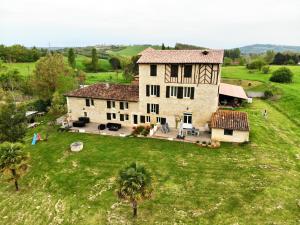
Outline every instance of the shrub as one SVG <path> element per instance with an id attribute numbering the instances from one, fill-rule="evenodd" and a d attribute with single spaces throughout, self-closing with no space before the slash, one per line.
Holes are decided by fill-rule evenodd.
<path id="1" fill-rule="evenodd" d="M 273 72 L 272 76 L 270 77 L 270 81 L 280 83 L 291 83 L 292 81 L 293 75 L 292 71 L 288 68 L 284 67 L 282 67 L 277 70 Z"/>
<path id="2" fill-rule="evenodd" d="M 268 74 L 270 71 L 270 66 L 266 65 L 267 66 L 263 66 L 262 69 L 263 74 Z"/>
<path id="3" fill-rule="evenodd" d="M 264 93 L 265 98 L 267 99 L 273 97 L 273 92 L 270 90 L 266 90 Z"/>
<path id="4" fill-rule="evenodd" d="M 255 60 L 250 63 L 246 65 L 247 69 L 252 70 L 261 70 L 262 68 L 266 63 L 262 60 L 256 59 L 258 60 Z"/>
<path id="5" fill-rule="evenodd" d="M 224 60 L 224 66 L 230 66 L 232 63 L 232 59 L 231 58 L 225 57 Z"/>

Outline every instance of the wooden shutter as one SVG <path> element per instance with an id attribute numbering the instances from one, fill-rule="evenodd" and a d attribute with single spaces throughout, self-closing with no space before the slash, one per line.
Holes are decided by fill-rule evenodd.
<path id="1" fill-rule="evenodd" d="M 107 101 L 107 108 L 111 108 L 111 101 Z"/>
<path id="2" fill-rule="evenodd" d="M 191 87 L 191 94 L 190 99 L 194 99 L 194 94 L 195 88 L 193 87 Z"/>
<path id="3" fill-rule="evenodd" d="M 148 102 L 147 107 L 147 113 L 150 113 L 150 104 Z"/>
<path id="4" fill-rule="evenodd" d="M 159 104 L 156 104 L 156 114 L 159 114 Z"/>
<path id="5" fill-rule="evenodd" d="M 170 86 L 166 86 L 166 98 L 169 98 L 170 96 Z"/>
<path id="6" fill-rule="evenodd" d="M 177 97 L 178 99 L 182 99 L 183 97 L 183 87 L 178 87 Z"/>
<path id="7" fill-rule="evenodd" d="M 111 120 L 111 113 L 107 113 L 107 120 Z"/>
<path id="8" fill-rule="evenodd" d="M 124 102 L 120 102 L 120 109 L 123 110 L 124 108 Z"/>
<path id="9" fill-rule="evenodd" d="M 150 85 L 146 85 L 146 96 L 150 96 Z"/>
<path id="10" fill-rule="evenodd" d="M 145 116 L 140 116 L 140 121 L 141 123 L 145 123 Z"/>
<path id="11" fill-rule="evenodd" d="M 89 108 L 90 104 L 90 99 L 85 99 L 86 101 L 86 106 L 88 106 Z"/>
<path id="12" fill-rule="evenodd" d="M 160 85 L 158 85 L 156 86 L 157 90 L 157 95 L 155 96 L 160 97 Z"/>

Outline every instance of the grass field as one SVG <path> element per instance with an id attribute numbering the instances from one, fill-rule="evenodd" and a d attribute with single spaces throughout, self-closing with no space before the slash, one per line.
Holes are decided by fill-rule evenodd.
<path id="1" fill-rule="evenodd" d="M 280 99 L 273 101 L 269 101 L 270 104 L 275 107 L 287 116 L 294 122 L 300 126 L 300 83 L 300 66 L 287 66 L 292 70 L 294 74 L 294 82 L 291 84 L 282 84 L 272 83 L 272 86 L 280 90 Z M 259 81 L 263 83 L 260 87 L 255 87 L 257 88 L 253 90 L 262 91 L 270 86 L 269 78 L 272 74 L 263 74 L 260 72 L 249 73 L 245 67 L 222 67 L 222 78 L 228 78 L 240 80 L 248 80 Z M 271 66 L 271 72 L 277 69 L 281 66 Z"/>
<path id="2" fill-rule="evenodd" d="M 124 77 L 122 72 L 117 73 L 115 72 L 101 72 L 99 73 L 87 73 L 86 82 L 86 84 L 92 84 L 100 82 L 121 83 L 127 83 L 126 79 Z"/>
<path id="3" fill-rule="evenodd" d="M 164 224 L 237 224 L 241 225 L 258 224 L 299 224 L 300 218 L 300 208 L 297 204 L 300 200 L 300 128 L 291 121 L 286 116 L 264 101 L 257 100 L 247 109 L 251 123 L 251 143 L 242 146 L 225 144 L 220 148 L 215 150 L 197 147 L 196 145 L 142 138 L 122 138 L 74 133 L 58 133 L 51 131 L 48 142 L 39 143 L 35 146 L 30 145 L 33 130 L 28 135 L 26 139 L 26 148 L 32 156 L 30 172 L 20 181 L 21 192 L 15 193 L 13 185 L 1 182 L 0 191 L 0 213 L 1 223 L 6 225 L 53 224 Z M 136 161 L 145 165 L 153 174 L 154 195 L 152 200 L 146 201 L 140 205 L 138 219 L 134 222 L 131 217 L 131 209 L 129 205 L 119 202 L 116 197 L 114 183 L 118 170 L 132 161 Z M 84 150 L 79 153 L 69 153 L 69 144 L 78 140 L 83 141 L 85 145 Z M 261 114 L 264 109 L 269 110 L 269 116 L 266 120 Z M 45 135 L 44 127 L 38 127 L 35 131 Z"/>
<path id="4" fill-rule="evenodd" d="M 119 51 L 109 51 L 109 54 L 122 56 L 129 57 L 134 56 L 141 52 L 145 49 L 149 47 L 151 47 L 155 49 L 161 49 L 161 46 L 157 46 L 143 45 L 135 45 L 131 46 L 127 46 L 123 49 Z"/>

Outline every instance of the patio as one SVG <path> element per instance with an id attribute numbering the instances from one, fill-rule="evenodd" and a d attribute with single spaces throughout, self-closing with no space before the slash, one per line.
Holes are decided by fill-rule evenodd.
<path id="1" fill-rule="evenodd" d="M 70 130 L 72 132 L 88 133 L 95 134 L 108 135 L 113 136 L 117 136 L 124 137 L 131 134 L 132 132 L 132 128 L 130 127 L 123 127 L 117 131 L 111 131 L 106 128 L 107 129 L 102 130 L 98 130 L 98 128 L 99 124 L 97 123 L 89 122 L 91 123 L 86 123 L 85 127 L 71 127 Z M 73 120 L 69 123 L 72 124 Z"/>
<path id="2" fill-rule="evenodd" d="M 194 143 L 198 141 L 200 143 L 204 142 L 208 143 L 211 142 L 211 134 L 207 133 L 209 132 L 201 131 L 198 133 L 200 134 L 195 136 L 193 135 L 185 135 L 185 138 L 183 139 L 177 139 L 177 136 L 179 132 L 178 129 L 174 128 L 171 128 L 169 132 L 165 133 L 159 128 L 157 130 L 152 137 L 153 138 L 159 138 L 171 140 L 177 141 L 181 141 L 190 142 Z"/>

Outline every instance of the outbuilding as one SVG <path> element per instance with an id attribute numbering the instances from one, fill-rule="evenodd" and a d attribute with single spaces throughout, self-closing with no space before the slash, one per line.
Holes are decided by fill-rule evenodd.
<path id="1" fill-rule="evenodd" d="M 246 112 L 235 111 L 227 110 L 219 110 L 212 115 L 211 124 L 211 137 L 213 141 L 228 142 L 236 142 L 240 143 L 249 141 L 249 130 L 250 132 L 248 121 L 248 116 Z"/>

